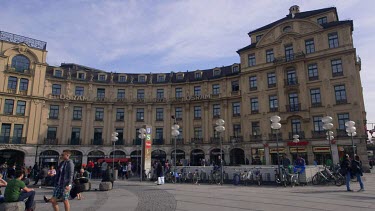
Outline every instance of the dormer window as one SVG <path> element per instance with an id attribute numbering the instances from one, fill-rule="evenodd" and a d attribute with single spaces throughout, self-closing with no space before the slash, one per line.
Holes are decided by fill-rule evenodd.
<path id="1" fill-rule="evenodd" d="M 164 82 L 165 80 L 165 76 L 163 75 L 158 75 L 157 80 L 157 82 Z"/>
<path id="2" fill-rule="evenodd" d="M 183 80 L 184 78 L 184 74 L 180 73 L 181 74 L 177 74 L 176 79 L 179 80 Z"/>
<path id="3" fill-rule="evenodd" d="M 259 35 L 257 35 L 256 38 L 256 42 L 257 42 L 262 38 L 263 34 Z"/>
<path id="4" fill-rule="evenodd" d="M 85 78 L 85 73 L 81 72 L 78 72 L 77 75 L 77 79 L 82 80 L 86 79 Z"/>
<path id="5" fill-rule="evenodd" d="M 195 72 L 195 79 L 201 79 L 202 77 L 202 73 L 200 72 Z"/>
<path id="6" fill-rule="evenodd" d="M 215 71 L 214 69 L 213 75 L 216 76 L 220 76 L 221 72 L 221 70 L 217 69 Z"/>
<path id="7" fill-rule="evenodd" d="M 102 74 L 98 75 L 98 80 L 101 81 L 105 81 L 106 79 L 106 75 L 105 74 Z"/>
<path id="8" fill-rule="evenodd" d="M 239 72 L 239 67 L 237 66 L 233 66 L 232 72 L 235 73 Z"/>
<path id="9" fill-rule="evenodd" d="M 144 82 L 146 81 L 146 77 L 142 75 L 138 77 L 138 81 L 143 83 Z"/>
<path id="10" fill-rule="evenodd" d="M 62 70 L 54 70 L 54 76 L 57 77 L 61 78 L 63 73 Z"/>
<path id="11" fill-rule="evenodd" d="M 325 16 L 317 19 L 317 23 L 321 25 L 327 23 L 327 17 Z"/>
<path id="12" fill-rule="evenodd" d="M 291 26 L 286 26 L 283 28 L 283 32 L 290 32 L 292 30 Z"/>
<path id="13" fill-rule="evenodd" d="M 120 75 L 118 79 L 118 82 L 126 82 L 126 76 L 124 75 Z"/>

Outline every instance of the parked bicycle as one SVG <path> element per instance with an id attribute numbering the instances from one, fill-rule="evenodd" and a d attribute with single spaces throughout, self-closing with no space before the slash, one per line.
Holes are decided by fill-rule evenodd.
<path id="1" fill-rule="evenodd" d="M 323 170 L 318 172 L 317 173 L 317 174 L 313 176 L 312 181 L 313 185 L 328 184 L 333 184 L 337 186 L 340 186 L 344 184 L 345 182 L 345 178 L 340 174 L 339 169 L 334 172 L 332 172 L 325 166 Z"/>
<path id="2" fill-rule="evenodd" d="M 253 177 L 254 181 L 253 179 L 254 183 L 255 183 L 259 186 L 261 185 L 263 180 L 261 171 L 260 170 L 261 168 L 260 167 L 256 167 L 254 170 L 254 175 Z"/>

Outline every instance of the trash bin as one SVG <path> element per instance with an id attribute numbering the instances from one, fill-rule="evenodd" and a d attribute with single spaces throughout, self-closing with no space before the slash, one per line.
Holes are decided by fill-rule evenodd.
<path id="1" fill-rule="evenodd" d="M 118 171 L 116 168 L 114 171 L 113 179 L 116 180 L 118 179 Z"/>

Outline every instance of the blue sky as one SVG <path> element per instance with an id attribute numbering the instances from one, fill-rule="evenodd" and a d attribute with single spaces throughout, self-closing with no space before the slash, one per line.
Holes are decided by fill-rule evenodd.
<path id="1" fill-rule="evenodd" d="M 0 30 L 15 33 L 47 42 L 48 57 L 47 62 L 51 65 L 58 65 L 63 62 L 74 63 L 114 72 L 160 72 L 181 71 L 214 68 L 239 62 L 239 57 L 236 51 L 250 43 L 247 33 L 252 30 L 283 17 L 288 14 L 289 7 L 296 4 L 300 6 L 301 11 L 311 10 L 334 6 L 338 8 L 338 15 L 341 20 L 350 19 L 354 20 L 354 42 L 358 54 L 362 59 L 362 69 L 361 73 L 368 121 L 375 123 L 375 74 L 371 74 L 372 69 L 375 65 L 371 50 L 375 48 L 374 28 L 375 24 L 375 1 L 369 0 L 317 0 L 311 1 L 281 0 L 238 0 L 234 1 L 214 0 L 171 1 L 151 0 L 121 1 L 71 0 L 57 1 L 35 0 L 20 0 L 14 1 L 0 0 L 1 9 L 0 18 Z"/>

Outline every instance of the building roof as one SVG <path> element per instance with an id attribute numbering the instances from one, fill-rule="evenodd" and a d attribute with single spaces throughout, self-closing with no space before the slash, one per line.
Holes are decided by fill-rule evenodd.
<path id="1" fill-rule="evenodd" d="M 337 12 L 336 7 L 328 7 L 330 8 L 326 8 L 315 10 L 309 11 L 296 13 L 294 18 L 292 18 L 292 16 L 293 15 L 289 14 L 285 17 L 269 24 L 254 30 L 249 32 L 248 35 L 268 29 L 269 29 L 278 24 L 284 21 L 291 19 L 302 19 L 312 16 L 329 11 L 334 10 L 337 16 Z"/>

